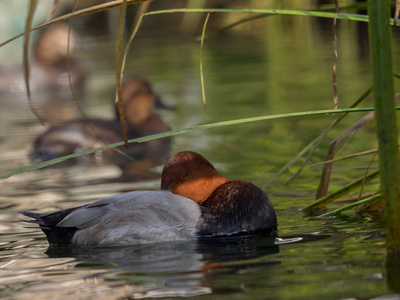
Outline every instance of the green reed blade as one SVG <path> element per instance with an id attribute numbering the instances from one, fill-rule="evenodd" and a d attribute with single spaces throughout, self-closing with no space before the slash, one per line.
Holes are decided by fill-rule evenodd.
<path id="1" fill-rule="evenodd" d="M 236 125 L 253 122 L 286 118 L 311 116 L 328 115 L 333 115 L 354 112 L 361 112 L 372 111 L 373 107 L 364 107 L 362 108 L 357 108 L 335 109 L 312 111 L 288 113 L 263 116 L 239 119 L 195 126 L 183 129 L 170 131 L 134 139 L 128 140 L 128 143 L 140 143 L 166 137 L 174 136 L 194 131 L 217 128 L 224 126 Z M 48 166 L 73 158 L 103 150 L 124 145 L 124 142 L 115 143 L 100 147 L 87 150 L 40 163 L 29 167 L 20 169 L 16 171 L 0 176 L 0 180 L 3 179 L 8 178 L 14 175 L 27 172 Z M 400 106 L 395 108 L 400 110 Z"/>

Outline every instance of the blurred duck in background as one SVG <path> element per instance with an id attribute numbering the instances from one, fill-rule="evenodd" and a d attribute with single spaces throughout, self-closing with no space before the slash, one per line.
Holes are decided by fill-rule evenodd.
<path id="1" fill-rule="evenodd" d="M 81 92 L 85 78 L 85 74 L 79 61 L 74 55 L 78 38 L 74 32 L 65 24 L 57 24 L 49 27 L 46 27 L 40 31 L 36 41 L 34 50 L 36 63 L 40 66 L 47 83 L 45 86 L 58 90 L 61 94 L 66 87 L 70 93 L 70 85 L 68 77 L 68 72 L 70 73 L 71 81 L 77 92 Z M 36 76 L 32 76 L 33 81 L 37 80 Z"/>
<path id="2" fill-rule="evenodd" d="M 124 141 L 117 107 L 115 109 L 116 115 L 114 120 L 92 119 L 78 119 L 67 121 L 51 127 L 37 138 L 33 144 L 33 150 L 30 156 L 33 160 L 44 161 L 113 143 Z M 167 131 L 170 130 L 155 110 L 155 107 L 171 109 L 163 104 L 159 98 L 153 91 L 149 83 L 143 79 L 132 78 L 125 81 L 122 86 L 122 99 L 125 111 L 128 140 L 135 138 Z M 138 168 L 137 161 L 141 161 L 141 165 L 145 165 L 147 169 L 165 162 L 169 154 L 170 144 L 170 137 L 156 140 L 138 144 L 130 144 L 128 150 L 123 146 L 117 148 L 120 152 L 113 149 L 109 149 L 97 152 L 92 155 L 86 155 L 72 160 L 73 162 L 90 160 L 102 164 L 116 164 L 124 171 L 129 173 L 129 168 Z M 134 160 L 132 164 L 126 155 Z"/>
<path id="3" fill-rule="evenodd" d="M 39 30 L 37 34 L 34 38 L 33 58 L 30 62 L 30 87 L 33 106 L 38 110 L 44 121 L 50 122 L 69 119 L 76 116 L 76 106 L 73 100 L 73 96 L 69 79 L 70 76 L 74 93 L 78 101 L 83 100 L 84 87 L 86 76 L 80 62 L 75 55 L 75 51 L 78 38 L 68 26 L 64 24 L 55 24 Z M 0 67 L 0 92 L 5 93 L 11 93 L 22 98 L 26 101 L 26 90 L 23 69 L 21 65 L 4 65 L 4 62 Z"/>

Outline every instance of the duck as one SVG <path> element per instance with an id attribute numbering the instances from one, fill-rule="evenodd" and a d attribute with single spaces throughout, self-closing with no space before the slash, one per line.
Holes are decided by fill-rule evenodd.
<path id="1" fill-rule="evenodd" d="M 32 218 L 24 221 L 37 224 L 45 234 L 50 245 L 105 246 L 116 246 L 195 239 L 230 237 L 254 235 L 274 235 L 277 230 L 277 218 L 273 207 L 268 197 L 261 189 L 247 181 L 234 180 L 230 181 L 218 173 L 212 165 L 200 154 L 190 151 L 184 151 L 176 154 L 166 163 L 162 172 L 161 190 L 134 191 L 105 198 L 89 204 L 49 213 L 39 213 L 28 211 L 21 211 L 23 215 Z M 202 191 L 195 192 L 196 188 Z M 193 197 L 188 199 L 185 195 Z"/>
<path id="2" fill-rule="evenodd" d="M 32 161 L 45 161 L 109 144 L 123 141 L 122 129 L 118 110 L 115 104 L 115 119 L 109 120 L 92 118 L 88 119 L 75 119 L 62 122 L 49 128 L 35 139 L 33 143 L 33 149 L 29 155 Z M 132 77 L 124 81 L 122 85 L 122 100 L 126 117 L 127 137 L 130 139 L 168 131 L 169 129 L 155 109 L 157 107 L 169 109 L 153 91 L 149 82 L 141 78 Z M 117 148 L 135 160 L 148 159 L 153 160 L 158 163 L 163 163 L 167 160 L 170 144 L 170 138 L 164 138 L 148 142 L 131 145 L 127 149 L 123 146 Z M 107 149 L 96 153 L 88 158 L 84 156 L 79 158 L 78 161 L 87 160 L 108 164 L 114 164 L 123 168 L 129 163 L 127 157 L 111 149 Z"/>
<path id="3" fill-rule="evenodd" d="M 51 87 L 59 90 L 66 89 L 70 92 L 70 85 L 68 77 L 68 72 L 70 72 L 71 80 L 72 85 L 80 89 L 86 78 L 86 75 L 80 62 L 74 54 L 77 47 L 77 42 L 78 38 L 73 30 L 66 24 L 61 23 L 44 28 L 40 30 L 36 39 L 34 47 L 34 56 L 36 64 L 42 69 L 42 73 L 44 73 L 46 83 L 46 88 Z M 32 79 L 37 79 L 37 74 Z"/>
<path id="4" fill-rule="evenodd" d="M 86 73 L 80 59 L 76 54 L 77 51 L 78 37 L 72 29 L 71 31 L 67 24 L 57 23 L 39 30 L 34 35 L 34 45 L 32 49 L 32 60 L 30 63 L 30 83 L 31 99 L 33 107 L 37 110 L 43 122 L 49 123 L 53 123 L 57 120 L 64 120 L 76 116 L 76 107 L 73 100 L 69 78 L 70 77 L 75 96 L 80 101 L 84 100 L 84 94 L 86 78 Z M 0 68 L 0 91 L 3 93 L 11 93 L 14 105 L 17 98 L 26 101 L 26 89 L 22 66 L 8 65 L 4 61 Z"/>

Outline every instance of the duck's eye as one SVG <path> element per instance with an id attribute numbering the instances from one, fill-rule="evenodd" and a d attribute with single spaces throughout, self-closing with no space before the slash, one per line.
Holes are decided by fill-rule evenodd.
<path id="1" fill-rule="evenodd" d="M 182 177 L 186 177 L 188 174 L 187 173 L 183 173 L 182 176 Z"/>

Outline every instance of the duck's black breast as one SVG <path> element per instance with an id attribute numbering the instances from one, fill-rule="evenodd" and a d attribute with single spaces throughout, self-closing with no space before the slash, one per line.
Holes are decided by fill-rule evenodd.
<path id="1" fill-rule="evenodd" d="M 199 236 L 223 236 L 257 234 L 265 234 L 273 232 L 277 230 L 277 218 L 273 207 L 267 195 L 259 188 L 250 182 L 244 181 L 229 181 L 216 188 L 206 201 L 202 203 L 202 216 L 203 222 L 200 226 L 199 232 Z"/>

